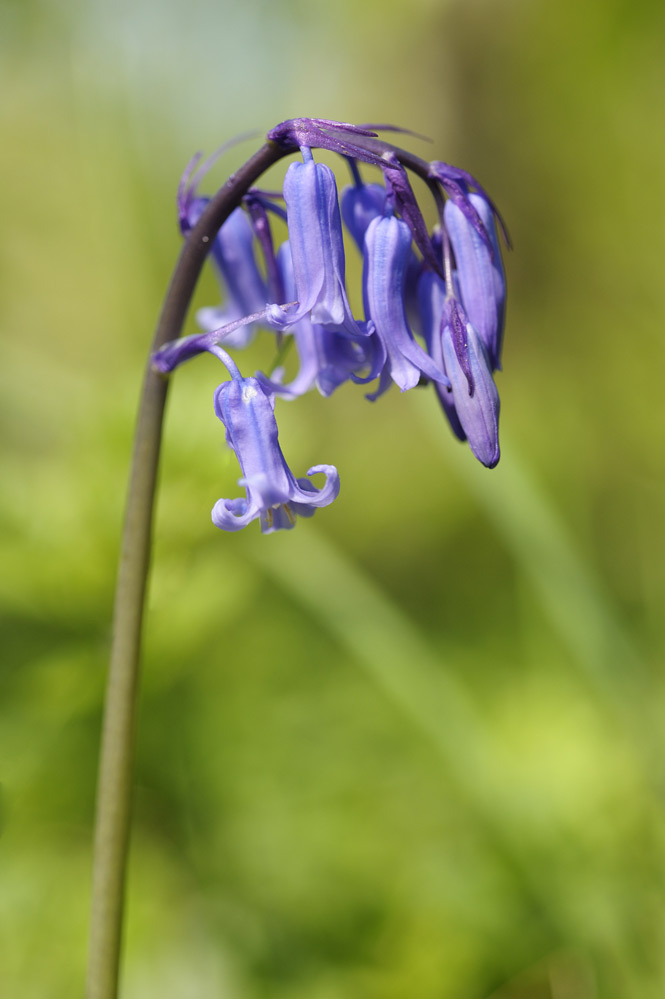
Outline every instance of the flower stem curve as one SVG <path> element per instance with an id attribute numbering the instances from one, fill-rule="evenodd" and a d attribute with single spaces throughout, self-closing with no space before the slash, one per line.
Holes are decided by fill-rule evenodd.
<path id="1" fill-rule="evenodd" d="M 115 597 L 112 644 L 106 690 L 100 752 L 93 860 L 90 929 L 86 999 L 116 999 L 118 992 L 125 887 L 131 813 L 135 712 L 137 699 L 143 613 L 150 560 L 153 511 L 168 380 L 152 368 L 149 359 L 144 378 L 133 449 Z M 294 151 L 268 141 L 214 195 L 185 241 L 170 282 L 150 350 L 150 356 L 165 343 L 179 337 L 201 269 L 217 232 L 252 184 L 273 164 Z"/>

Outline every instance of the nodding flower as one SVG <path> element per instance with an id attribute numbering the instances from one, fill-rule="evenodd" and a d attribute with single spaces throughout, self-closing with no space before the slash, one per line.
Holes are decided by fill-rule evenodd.
<path id="1" fill-rule="evenodd" d="M 403 392 L 416 386 L 423 375 L 437 382 L 448 384 L 447 376 L 415 340 L 408 324 L 405 308 L 405 287 L 407 267 L 410 258 L 412 238 L 410 226 L 389 212 L 375 219 L 368 225 L 364 243 L 364 266 L 363 285 L 366 313 L 376 327 L 374 337 L 378 344 L 379 360 L 376 367 L 379 378 L 379 387 L 369 398 L 376 400 L 394 381 Z"/>
<path id="2" fill-rule="evenodd" d="M 445 370 L 443 355 L 442 322 L 446 297 L 446 286 L 444 280 L 432 271 L 426 271 L 421 276 L 417 285 L 417 297 L 420 321 L 428 352 L 437 366 Z M 454 434 L 463 442 L 467 438 L 456 411 L 452 390 L 452 385 L 434 381 L 434 388 L 441 406 Z"/>
<path id="3" fill-rule="evenodd" d="M 225 183 L 206 222 L 226 205 L 235 205 L 214 238 L 210 227 L 210 256 L 225 292 L 223 305 L 200 310 L 197 317 L 205 332 L 166 343 L 152 356 L 153 368 L 164 375 L 205 351 L 221 359 L 231 377 L 215 391 L 215 409 L 242 470 L 243 497 L 218 500 L 211 514 L 215 525 L 234 532 L 258 518 L 264 534 L 293 527 L 297 516 L 307 516 L 336 499 L 340 481 L 335 466 L 318 464 L 296 480 L 280 449 L 274 410 L 276 397 L 293 400 L 315 387 L 325 397 L 345 383 L 378 382 L 366 398 L 376 401 L 394 382 L 403 392 L 431 382 L 454 434 L 467 443 L 480 462 L 491 469 L 499 461 L 499 397 L 492 374 L 499 368 L 505 315 L 506 284 L 496 226 L 510 246 L 506 228 L 490 196 L 469 172 L 438 160 L 428 162 L 380 137 L 379 133 L 404 131 L 387 125 L 356 125 L 324 119 L 298 118 L 280 123 L 267 134 L 268 145 Z M 198 183 L 228 144 L 201 165 L 195 156 L 181 180 L 177 199 L 180 228 L 187 237 L 212 199 L 197 192 Z M 274 352 L 270 373 L 244 377 L 226 350 L 245 347 L 261 325 Z M 364 320 L 355 317 L 347 294 L 343 219 L 348 243 L 362 253 Z M 256 187 L 258 164 L 293 154 L 301 156 L 287 168 L 281 191 Z M 343 190 L 340 203 L 335 175 L 329 166 L 314 160 L 313 149 L 344 158 L 354 182 Z M 428 184 L 439 221 L 432 229 L 410 180 L 411 173 Z M 294 344 L 300 367 L 288 382 L 281 358 Z M 382 173 L 382 183 L 366 183 L 360 173 L 367 165 Z M 286 223 L 287 235 L 276 254 L 272 220 L 277 217 L 278 233 Z M 308 476 L 325 475 L 324 485 L 317 489 Z"/>
<path id="4" fill-rule="evenodd" d="M 212 523 L 225 530 L 236 531 L 259 518 L 263 534 L 294 527 L 297 516 L 311 516 L 317 508 L 326 506 L 333 502 L 339 491 L 339 477 L 335 466 L 325 464 L 311 467 L 306 475 L 325 474 L 325 482 L 319 490 L 306 478 L 296 479 L 286 463 L 279 444 L 277 425 L 273 410 L 274 400 L 256 378 L 234 377 L 221 384 L 215 392 L 215 411 L 225 428 L 227 442 L 236 455 L 242 472 L 239 484 L 245 488 L 245 498 L 218 500 L 212 511 Z"/>
<path id="5" fill-rule="evenodd" d="M 354 170 L 356 177 L 356 183 L 344 188 L 341 195 L 341 212 L 343 220 L 358 249 L 363 252 L 365 233 L 373 219 L 383 215 L 386 201 L 386 189 L 383 185 L 362 183 L 357 168 L 354 163 Z"/>
<path id="6" fill-rule="evenodd" d="M 266 306 L 269 296 L 266 284 L 259 271 L 254 252 L 254 235 L 249 219 L 243 209 L 239 208 L 233 211 L 213 242 L 212 255 L 216 265 L 222 288 L 226 290 L 226 300 L 219 306 L 203 307 L 197 311 L 196 321 L 203 330 L 210 331 L 243 317 L 260 311 Z M 227 342 L 227 346 L 243 347 L 249 344 L 254 337 L 258 327 L 251 323 L 238 329 Z"/>
<path id="7" fill-rule="evenodd" d="M 211 254 L 222 293 L 223 302 L 219 305 L 200 308 L 196 315 L 197 322 L 204 331 L 211 331 L 264 309 L 269 298 L 267 287 L 258 267 L 254 250 L 254 233 L 247 213 L 241 208 L 236 208 L 229 216 L 218 232 L 211 245 Z M 179 222 L 182 233 L 186 235 L 197 222 L 209 201 L 208 197 L 201 197 L 196 192 L 196 176 L 190 184 L 189 177 L 191 170 L 189 166 L 181 182 L 178 194 L 178 206 Z M 239 326 L 226 341 L 227 346 L 242 348 L 250 343 L 258 328 L 254 323 Z"/>
<path id="8" fill-rule="evenodd" d="M 467 438 L 471 449 L 480 462 L 491 469 L 498 463 L 500 456 L 498 425 L 500 404 L 498 392 L 492 377 L 491 365 L 486 348 L 474 328 L 468 320 L 462 307 L 453 296 L 445 301 L 442 323 L 442 351 L 445 368 L 451 384 L 451 392 L 456 414 Z"/>
<path id="9" fill-rule="evenodd" d="M 500 368 L 500 358 L 505 314 L 506 284 L 493 211 L 487 200 L 480 194 L 470 193 L 469 200 L 482 220 L 489 242 L 481 238 L 477 230 L 453 201 L 447 201 L 444 211 L 444 222 L 455 256 L 460 297 L 468 319 L 486 348 L 492 369 Z"/>
<path id="10" fill-rule="evenodd" d="M 313 323 L 331 331 L 342 332 L 357 336 L 366 334 L 368 329 L 353 318 L 345 287 L 345 259 L 341 220 L 334 174 L 327 165 L 314 162 L 310 150 L 305 147 L 302 151 L 304 161 L 292 163 L 287 170 L 283 188 L 296 292 L 299 304 L 290 321 L 296 321 L 309 313 Z"/>

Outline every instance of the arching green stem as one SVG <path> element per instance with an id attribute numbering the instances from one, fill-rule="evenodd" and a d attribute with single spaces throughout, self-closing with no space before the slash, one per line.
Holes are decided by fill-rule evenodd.
<path id="1" fill-rule="evenodd" d="M 131 805 L 135 709 L 137 698 L 143 612 L 150 558 L 153 509 L 168 379 L 153 370 L 148 360 L 140 403 L 132 458 L 115 600 L 112 645 L 106 693 L 100 755 L 94 849 L 87 999 L 117 999 Z M 251 185 L 275 162 L 294 151 L 268 142 L 226 182 L 209 203 L 185 241 L 168 289 L 150 351 L 150 356 L 165 343 L 179 337 L 199 275 L 216 233 Z"/>

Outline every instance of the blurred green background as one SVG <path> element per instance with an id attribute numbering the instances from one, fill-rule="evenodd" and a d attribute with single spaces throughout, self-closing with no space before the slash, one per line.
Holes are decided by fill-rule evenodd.
<path id="1" fill-rule="evenodd" d="M 397 122 L 433 138 L 412 148 L 474 171 L 500 204 L 513 236 L 502 393 L 502 462 L 488 473 L 451 436 L 430 393 L 391 392 L 372 407 L 353 386 L 279 407 L 282 446 L 296 474 L 317 462 L 335 462 L 343 482 L 339 501 L 290 533 L 221 535 L 208 514 L 217 497 L 235 495 L 237 472 L 210 404 L 220 367 L 210 358 L 179 371 L 169 400 L 142 682 L 123 999 L 653 999 L 665 995 L 665 771 L 663 759 L 664 456 L 665 10 L 660 0 L 428 0 L 369 2 L 158 0 L 3 0 L 0 24 L 2 257 L 0 269 L 2 450 L 0 739 L 3 833 L 0 843 L 0 995 L 9 999 L 68 999 L 83 992 L 96 764 L 116 559 L 131 438 L 145 354 L 178 246 L 173 194 L 191 153 L 294 115 Z M 231 151 L 213 175 L 219 182 L 253 147 Z M 206 274 L 196 302 L 215 302 L 214 281 Z M 266 335 L 251 356 L 265 364 Z"/>

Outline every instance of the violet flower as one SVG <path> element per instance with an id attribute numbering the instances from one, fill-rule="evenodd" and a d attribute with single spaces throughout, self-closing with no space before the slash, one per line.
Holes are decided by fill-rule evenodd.
<path id="1" fill-rule="evenodd" d="M 222 305 L 202 308 L 195 313 L 197 322 L 204 331 L 211 331 L 264 309 L 269 299 L 266 284 L 258 268 L 254 252 L 254 233 L 248 217 L 242 208 L 237 208 L 230 215 L 212 242 L 211 251 L 217 275 L 225 300 Z M 178 212 L 181 231 L 185 236 L 196 223 L 209 200 L 196 194 L 196 184 L 199 174 L 190 182 L 191 164 L 182 178 L 178 193 Z M 239 327 L 226 342 L 231 347 L 244 347 L 254 338 L 257 327 L 254 323 Z"/>
<path id="2" fill-rule="evenodd" d="M 288 467 L 279 445 L 277 424 L 273 412 L 273 399 L 256 378 L 243 378 L 238 374 L 217 388 L 215 395 L 215 412 L 225 426 L 227 442 L 237 456 L 242 472 L 239 482 L 246 490 L 246 498 L 218 500 L 212 511 L 212 522 L 222 530 L 237 531 L 259 518 L 262 533 L 294 528 L 296 516 L 312 516 L 316 508 L 329 505 L 338 496 L 340 479 L 333 465 L 317 465 L 309 468 L 307 476 L 322 472 L 327 478 L 319 490 L 306 478 L 296 479 Z"/>
<path id="3" fill-rule="evenodd" d="M 402 391 L 413 388 L 423 375 L 448 385 L 446 374 L 416 342 L 408 325 L 405 309 L 405 284 L 412 239 L 409 225 L 389 213 L 370 222 L 366 233 L 363 283 L 366 314 L 375 323 L 376 330 L 373 339 L 379 341 L 377 368 L 380 378 L 378 389 L 369 398 L 374 401 L 387 389 L 393 380 Z"/>
<path id="4" fill-rule="evenodd" d="M 361 181 L 356 166 L 357 182 L 344 188 L 341 195 L 341 212 L 343 220 L 361 253 L 363 252 L 365 234 L 372 220 L 383 214 L 386 200 L 386 190 L 384 186 L 377 184 L 366 184 Z"/>
<path id="5" fill-rule="evenodd" d="M 215 392 L 215 409 L 241 465 L 245 498 L 219 500 L 212 513 L 216 525 L 234 531 L 259 518 L 263 532 L 293 527 L 296 514 L 311 515 L 316 507 L 328 505 L 338 494 L 339 480 L 334 466 L 314 466 L 307 475 L 324 472 L 326 484 L 318 491 L 307 478 L 295 479 L 281 453 L 273 410 L 276 395 L 293 399 L 315 386 L 326 397 L 349 379 L 360 384 L 378 378 L 378 387 L 368 398 L 375 401 L 394 381 L 403 392 L 431 379 L 452 430 L 490 468 L 499 461 L 498 429 L 499 397 L 491 374 L 499 365 L 505 306 L 505 282 L 495 222 L 503 224 L 494 204 L 470 173 L 438 161 L 429 163 L 381 139 L 371 127 L 304 117 L 279 124 L 267 137 L 287 152 L 301 152 L 303 160 L 288 167 L 283 186 L 284 209 L 279 205 L 280 193 L 249 186 L 242 196 L 250 212 L 233 211 L 211 244 L 212 257 L 229 295 L 223 308 L 200 310 L 199 320 L 209 332 L 166 344 L 153 357 L 154 368 L 166 373 L 205 350 L 221 358 L 232 377 Z M 299 358 L 298 374 L 284 384 L 282 370 L 244 379 L 224 348 L 246 344 L 259 322 L 293 338 Z M 363 254 L 364 322 L 354 318 L 347 297 L 342 219 Z M 195 190 L 211 159 L 194 173 L 196 159 L 183 177 L 178 194 L 179 218 L 184 234 L 195 224 L 208 201 Z M 333 170 L 312 158 L 313 147 L 340 154 L 349 162 L 356 183 L 343 191 L 340 209 Z M 428 182 L 441 215 L 442 227 L 430 232 L 410 180 L 412 172 Z M 275 256 L 268 213 L 280 214 L 288 225 L 288 240 Z M 384 184 L 364 184 L 356 164 L 364 163 L 382 170 Z M 261 275 L 254 252 L 257 242 L 265 259 L 266 279 Z M 413 334 L 424 337 L 426 351 Z"/>
<path id="6" fill-rule="evenodd" d="M 258 268 L 254 254 L 254 234 L 248 218 L 243 209 L 237 208 L 229 217 L 214 240 L 211 253 L 221 280 L 222 289 L 226 289 L 227 297 L 223 305 L 200 308 L 196 314 L 196 321 L 203 330 L 210 331 L 265 308 L 269 298 L 267 288 Z M 257 325 L 250 324 L 240 327 L 227 341 L 227 346 L 244 348 L 255 336 Z"/>
<path id="7" fill-rule="evenodd" d="M 312 322 L 329 330 L 360 336 L 369 333 L 367 327 L 356 322 L 352 315 L 345 288 L 345 261 L 341 222 L 335 177 L 327 165 L 313 162 L 310 150 L 302 148 L 304 161 L 290 164 L 285 177 L 283 190 L 287 213 L 287 219 L 298 304 L 297 313 L 288 317 L 291 323 L 310 313 Z"/>
<path id="8" fill-rule="evenodd" d="M 445 281 L 431 271 L 425 271 L 418 280 L 417 295 L 421 324 L 428 352 L 436 365 L 445 371 L 445 365 L 443 356 L 442 325 L 446 295 Z M 434 388 L 441 406 L 454 434 L 462 441 L 466 441 L 466 434 L 460 422 L 455 406 L 451 385 L 438 382 L 433 382 Z"/>
<path id="9" fill-rule="evenodd" d="M 452 200 L 447 201 L 444 211 L 444 222 L 455 256 L 461 299 L 469 321 L 486 347 L 492 368 L 500 368 L 500 358 L 505 312 L 506 284 L 492 207 L 482 195 L 472 193 L 467 197 L 482 220 L 485 231 L 489 237 L 489 244 L 479 233 L 475 226 Z"/>
<path id="10" fill-rule="evenodd" d="M 483 465 L 491 469 L 498 463 L 500 456 L 498 436 L 498 424 L 500 403 L 498 393 L 492 377 L 490 362 L 484 345 L 455 298 L 449 296 L 444 305 L 442 324 L 442 353 L 446 372 L 450 380 L 455 411 L 473 453 Z"/>

